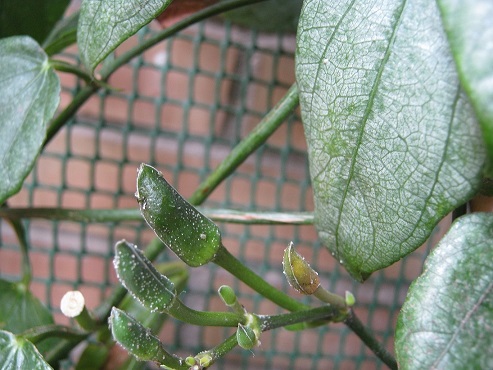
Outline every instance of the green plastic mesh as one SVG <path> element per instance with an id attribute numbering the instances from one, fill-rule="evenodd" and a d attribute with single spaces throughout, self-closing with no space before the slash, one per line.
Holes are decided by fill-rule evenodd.
<path id="1" fill-rule="evenodd" d="M 99 93 L 81 108 L 75 120 L 59 133 L 43 153 L 21 192 L 10 201 L 10 206 L 38 206 L 84 208 L 121 208 L 138 207 L 134 197 L 137 166 L 142 162 L 156 166 L 184 196 L 190 196 L 197 186 L 280 98 L 294 81 L 294 36 L 265 35 L 209 21 L 193 27 L 156 46 L 114 74 L 109 82 L 116 89 Z M 356 295 L 356 313 L 391 350 L 396 318 L 410 283 L 420 273 L 427 246 L 410 255 L 402 262 L 374 275 L 362 285 L 355 283 L 320 244 L 313 226 L 249 226 L 220 224 L 225 247 L 274 285 L 301 299 L 284 281 L 281 263 L 283 250 L 291 240 L 319 272 L 323 284 L 341 295 L 348 289 Z M 67 323 L 58 308 L 61 296 L 69 289 L 77 288 L 83 292 L 90 308 L 95 308 L 116 282 L 112 261 L 113 244 L 122 238 L 144 247 L 154 236 L 144 223 L 95 224 L 33 220 L 28 223 L 34 278 L 32 288 L 36 295 L 52 309 L 58 322 Z M 313 205 L 302 124 L 295 113 L 281 128 L 209 197 L 205 205 L 243 210 L 312 211 Z M 262 345 L 253 352 L 237 349 L 216 365 L 217 369 L 377 369 L 385 368 L 343 324 L 335 324 L 297 333 L 281 330 L 264 333 L 261 339 Z M 208 265 L 190 271 L 190 281 L 183 298 L 188 305 L 201 310 L 225 310 L 216 292 L 221 284 L 233 285 L 248 310 L 262 314 L 280 313 L 277 308 L 218 268 Z M 195 327 L 169 319 L 160 335 L 170 351 L 186 356 L 214 346 L 231 333 L 231 329 Z M 0 273 L 3 278 L 14 279 L 20 275 L 20 256 L 13 230 L 1 223 Z M 66 105 L 81 86 L 72 76 L 63 75 L 62 106 Z M 122 50 L 155 32 L 155 26 L 144 30 L 122 46 Z M 164 260 L 176 259 L 170 251 L 163 255 Z M 75 61 L 75 53 L 67 52 L 66 59 Z"/>

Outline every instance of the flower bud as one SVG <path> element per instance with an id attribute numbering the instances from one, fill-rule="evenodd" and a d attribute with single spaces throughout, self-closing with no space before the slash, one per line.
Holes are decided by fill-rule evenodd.
<path id="1" fill-rule="evenodd" d="M 290 285 L 301 294 L 310 295 L 316 291 L 320 284 L 317 272 L 311 268 L 301 255 L 296 252 L 293 247 L 292 241 L 289 246 L 285 250 L 283 258 L 283 271 Z"/>
<path id="2" fill-rule="evenodd" d="M 238 324 L 238 328 L 236 334 L 238 345 L 243 348 L 249 350 L 258 345 L 259 343 L 257 336 L 255 334 L 254 330 L 249 326 L 241 325 L 243 324 Z"/>

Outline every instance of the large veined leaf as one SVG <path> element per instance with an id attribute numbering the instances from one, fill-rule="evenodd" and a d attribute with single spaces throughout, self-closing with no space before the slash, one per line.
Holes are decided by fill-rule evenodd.
<path id="1" fill-rule="evenodd" d="M 34 345 L 27 340 L 21 337 L 17 337 L 9 332 L 0 330 L 0 362 L 2 370 L 34 369 L 45 370 L 51 370 L 52 368 L 43 358 Z"/>
<path id="2" fill-rule="evenodd" d="M 302 10 L 297 38 L 296 68 L 303 122 L 308 144 L 311 177 L 314 189 L 316 225 L 321 240 L 356 279 L 362 281 L 375 271 L 391 264 L 412 251 L 424 242 L 440 219 L 475 193 L 484 161 L 484 145 L 471 108 L 460 88 L 454 64 L 441 25 L 438 9 L 434 1 L 356 0 L 339 1 L 307 0 Z"/>
<path id="3" fill-rule="evenodd" d="M 15 36 L 0 40 L 0 186 L 0 204 L 9 196 L 17 192 L 20 188 L 24 179 L 29 173 L 40 150 L 46 135 L 46 125 L 53 116 L 59 102 L 60 83 L 58 77 L 51 67 L 46 54 L 32 38 L 25 36 Z"/>
<path id="4" fill-rule="evenodd" d="M 444 25 L 457 66 L 461 82 L 471 101 L 481 125 L 488 151 L 489 166 L 488 171 L 489 177 L 493 176 L 493 21 L 493 2 L 489 0 L 438 0 Z"/>
<path id="5" fill-rule="evenodd" d="M 71 0 L 24 0 L 20 2 L 13 0 L 0 0 L 0 38 L 18 35 L 25 35 L 30 36 L 40 43 L 44 41 L 56 23 L 63 15 Z"/>
<path id="6" fill-rule="evenodd" d="M 490 265 L 493 258 L 493 214 L 475 214 L 460 218 L 426 260 L 423 273 L 411 286 L 399 317 L 396 332 L 396 353 L 400 369 L 493 369 L 493 270 Z"/>
<path id="7" fill-rule="evenodd" d="M 9 331 L 17 334 L 33 327 L 53 324 L 54 320 L 50 312 L 23 284 L 0 280 L 0 329 Z"/>
<path id="8" fill-rule="evenodd" d="M 85 0 L 82 5 L 79 20 L 77 38 L 81 58 L 86 67 L 92 72 L 97 65 L 110 53 L 125 40 L 136 33 L 140 29 L 151 21 L 165 9 L 171 2 L 171 0 L 115 0 L 111 1 L 91 0 Z"/>

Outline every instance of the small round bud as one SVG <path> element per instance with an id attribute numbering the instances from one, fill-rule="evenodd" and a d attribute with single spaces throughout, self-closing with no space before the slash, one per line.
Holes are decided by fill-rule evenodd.
<path id="1" fill-rule="evenodd" d="M 238 324 L 238 329 L 236 333 L 236 335 L 237 341 L 239 346 L 245 349 L 249 350 L 256 346 L 259 342 L 257 337 L 256 336 L 254 331 L 251 327 L 242 325 L 243 324 Z"/>
<path id="2" fill-rule="evenodd" d="M 352 307 L 355 303 L 355 298 L 353 294 L 351 292 L 347 291 L 345 293 L 345 300 L 346 304 L 348 307 Z"/>
<path id="3" fill-rule="evenodd" d="M 227 306 L 231 306 L 235 304 L 237 302 L 237 298 L 235 293 L 233 289 L 229 286 L 225 285 L 222 285 L 218 290 L 218 292 L 220 296 L 223 301 Z"/>
<path id="4" fill-rule="evenodd" d="M 85 301 L 84 297 L 80 291 L 69 291 L 61 298 L 60 309 L 64 315 L 70 318 L 75 318 L 81 314 L 85 306 Z"/>

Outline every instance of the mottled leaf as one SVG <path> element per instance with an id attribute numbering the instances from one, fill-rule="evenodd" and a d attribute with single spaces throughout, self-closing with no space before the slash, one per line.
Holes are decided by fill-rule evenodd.
<path id="1" fill-rule="evenodd" d="M 81 58 L 86 67 L 92 72 L 99 63 L 119 45 L 159 15 L 171 2 L 171 0 L 116 0 L 112 1 L 90 0 L 85 0 L 82 4 L 78 27 L 77 39 Z"/>
<path id="2" fill-rule="evenodd" d="M 493 270 L 490 265 L 493 260 L 493 214 L 475 214 L 460 218 L 452 227 L 426 261 L 423 274 L 411 285 L 397 323 L 395 344 L 399 369 L 445 369 L 449 370 L 476 369 L 493 369 Z"/>
<path id="3" fill-rule="evenodd" d="M 390 265 L 415 249 L 424 242 L 440 219 L 453 209 L 467 200 L 478 190 L 484 158 L 484 145 L 471 108 L 460 87 L 456 71 L 441 24 L 438 8 L 434 1 L 355 0 L 337 1 L 307 0 L 304 4 L 298 29 L 296 67 L 303 121 L 309 149 L 310 173 L 314 189 L 316 226 L 322 241 L 357 280 L 365 280 L 372 272 Z"/>
<path id="4" fill-rule="evenodd" d="M 28 175 L 41 148 L 46 135 L 46 128 L 47 124 L 54 114 L 59 102 L 60 83 L 56 74 L 50 66 L 47 56 L 38 44 L 31 37 L 21 36 L 16 36 L 0 40 L 0 176 L 0 204 L 9 196 L 19 191 L 24 180 Z"/>
<path id="5" fill-rule="evenodd" d="M 13 334 L 7 331 L 0 330 L 0 365 L 2 370 L 34 369 L 41 370 L 47 370 L 52 369 L 44 359 L 33 344 L 27 340 L 21 337 L 17 337 Z"/>
<path id="6" fill-rule="evenodd" d="M 444 26 L 458 70 L 461 82 L 470 99 L 482 128 L 488 152 L 488 175 L 493 177 L 493 20 L 493 2 L 489 0 L 438 0 Z"/>

